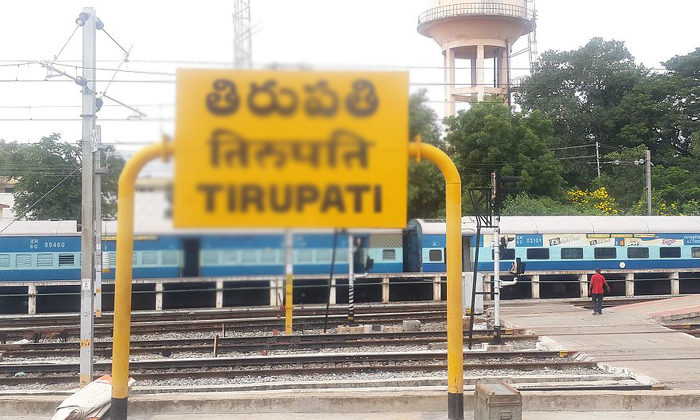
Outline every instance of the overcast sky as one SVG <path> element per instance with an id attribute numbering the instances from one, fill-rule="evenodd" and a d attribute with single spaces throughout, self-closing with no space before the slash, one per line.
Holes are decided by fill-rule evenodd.
<path id="1" fill-rule="evenodd" d="M 163 1 L 96 1 L 53 0 L 49 1 L 2 1 L 0 5 L 0 140 L 31 142 L 53 132 L 59 132 L 65 140 L 74 141 L 80 138 L 80 94 L 78 86 L 64 77 L 52 78 L 52 82 L 27 82 L 45 79 L 46 72 L 37 64 L 14 66 L 9 60 L 52 60 L 75 29 L 75 19 L 84 6 L 95 7 L 108 32 L 125 48 L 133 47 L 129 63 L 122 69 L 166 73 L 162 75 L 120 73 L 108 89 L 107 94 L 146 113 L 146 119 L 124 121 L 135 112 L 107 100 L 98 118 L 105 143 L 134 143 L 158 140 L 161 133 L 174 134 L 175 77 L 171 76 L 178 67 L 208 66 L 197 62 L 232 62 L 232 22 L 233 0 Z M 382 69 L 390 68 L 410 70 L 411 90 L 415 91 L 426 83 L 442 83 L 442 58 L 439 45 L 416 32 L 416 19 L 428 3 L 423 0 L 252 0 L 252 21 L 260 27 L 253 39 L 253 60 L 256 66 L 297 63 L 324 68 Z M 538 16 L 537 38 L 540 52 L 551 49 L 566 50 L 578 48 L 594 37 L 623 40 L 638 62 L 652 67 L 675 55 L 687 53 L 700 46 L 697 19 L 700 14 L 700 0 L 641 1 L 637 0 L 537 0 Z M 98 33 L 98 58 L 99 68 L 115 67 L 124 53 L 103 33 Z M 62 53 L 59 60 L 80 60 L 82 36 L 80 29 Z M 443 117 L 442 86 L 430 88 L 430 97 L 439 116 Z M 514 74 L 522 74 L 528 63 L 526 54 L 513 60 Z M 112 71 L 99 70 L 98 80 L 111 80 Z M 172 60 L 186 63 L 151 63 L 144 60 Z M 63 67 L 69 74 L 80 74 L 78 69 Z M 75 119 L 70 121 L 39 121 L 42 119 Z M 107 82 L 100 82 L 97 91 L 104 91 Z M 527 46 L 522 40 L 513 50 Z M 120 147 L 132 151 L 136 146 Z"/>

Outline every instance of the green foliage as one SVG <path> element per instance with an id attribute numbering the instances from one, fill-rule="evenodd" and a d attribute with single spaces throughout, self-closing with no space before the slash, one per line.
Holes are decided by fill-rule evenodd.
<path id="1" fill-rule="evenodd" d="M 549 197 L 560 200 L 564 195 L 564 186 L 561 164 L 548 149 L 546 145 L 548 139 L 552 134 L 552 124 L 538 112 L 527 114 L 512 111 L 509 107 L 497 102 L 485 102 L 474 105 L 468 110 L 446 120 L 449 132 L 446 139 L 450 146 L 450 150 L 456 165 L 461 175 L 464 189 L 489 186 L 491 172 L 497 170 L 504 176 L 522 176 L 517 186 L 520 190 L 536 197 Z M 473 211 L 470 205 L 462 210 L 468 214 Z"/>
<path id="2" fill-rule="evenodd" d="M 543 53 L 532 75 L 522 85 L 516 98 L 525 111 L 539 110 L 554 123 L 554 132 L 549 147 L 583 146 L 597 141 L 609 144 L 615 144 L 622 123 L 617 108 L 623 97 L 634 88 L 647 72 L 635 65 L 634 59 L 622 42 L 594 38 L 585 46 L 577 50 L 567 51 L 548 51 Z M 584 160 L 572 159 L 566 163 L 564 175 L 570 185 L 586 187 L 595 176 L 595 168 Z M 581 156 L 583 150 L 592 150 L 581 148 L 562 153 L 563 157 Z"/>
<path id="3" fill-rule="evenodd" d="M 81 153 L 80 146 L 60 141 L 60 135 L 55 133 L 42 138 L 40 142 L 30 145 L 0 142 L 0 176 L 8 176 L 17 180 L 14 191 L 15 204 L 13 209 L 18 218 L 33 220 L 80 220 L 81 212 Z M 103 217 L 108 218 L 116 217 L 116 196 L 117 180 L 124 163 L 123 159 L 115 153 L 111 147 L 105 150 L 102 166 L 107 168 L 110 174 L 102 177 L 103 197 Z"/>
<path id="4" fill-rule="evenodd" d="M 516 196 L 509 197 L 504 203 L 501 214 L 505 216 L 554 216 L 577 215 L 581 214 L 580 210 L 571 204 L 565 204 L 548 197 L 537 198 L 531 197 L 525 193 L 521 193 Z"/>

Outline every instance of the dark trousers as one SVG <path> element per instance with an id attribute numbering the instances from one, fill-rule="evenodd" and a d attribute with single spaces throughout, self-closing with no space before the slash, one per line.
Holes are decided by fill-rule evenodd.
<path id="1" fill-rule="evenodd" d="M 594 294 L 596 293 L 592 294 L 593 308 L 593 312 L 596 313 L 602 314 L 602 310 L 603 294 Z"/>

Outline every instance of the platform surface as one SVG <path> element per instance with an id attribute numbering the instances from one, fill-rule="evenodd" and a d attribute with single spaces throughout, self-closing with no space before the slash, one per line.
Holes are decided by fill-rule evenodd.
<path id="1" fill-rule="evenodd" d="M 331 413 L 275 413 L 253 414 L 211 414 L 203 413 L 195 415 L 165 415 L 143 416 L 129 416 L 129 420 L 200 420 L 204 418 L 210 420 L 322 420 L 443 420 L 448 418 L 445 414 L 432 412 L 426 413 L 397 413 L 375 412 L 373 413 L 349 413 L 345 414 Z M 658 420 L 672 417 L 675 420 L 696 420 L 700 414 L 698 411 L 627 411 L 623 412 L 603 411 L 582 412 L 578 411 L 536 411 L 536 412 L 523 412 L 523 420 L 558 420 L 562 419 L 575 420 Z M 46 420 L 48 417 L 29 416 L 21 417 L 8 417 L 0 416 L 0 420 Z M 465 412 L 465 420 L 473 420 L 473 414 Z"/>
<path id="2" fill-rule="evenodd" d="M 693 313 L 700 305 L 700 296 L 687 296 L 627 305 L 605 309 L 603 315 L 593 315 L 592 311 L 563 302 L 550 302 L 542 301 L 540 305 L 505 305 L 501 311 L 502 325 L 507 328 L 524 328 L 554 341 L 547 347 L 585 353 L 594 359 L 607 365 L 631 371 L 641 380 L 649 379 L 672 389 L 687 389 L 700 390 L 700 339 L 662 326 L 655 318 L 662 316 Z"/>

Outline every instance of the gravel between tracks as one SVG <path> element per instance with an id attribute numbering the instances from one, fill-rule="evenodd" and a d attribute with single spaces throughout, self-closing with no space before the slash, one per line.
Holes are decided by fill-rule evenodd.
<path id="1" fill-rule="evenodd" d="M 248 376 L 225 378 L 196 378 L 157 380 L 145 380 L 139 381 L 135 384 L 140 387 L 159 386 L 215 386 L 249 384 L 269 384 L 291 382 L 323 382 L 334 383 L 338 381 L 359 381 L 426 378 L 446 378 L 446 371 L 413 371 L 409 372 L 389 372 L 338 374 L 329 373 L 325 374 L 303 375 L 283 375 L 272 377 Z M 504 376 L 511 377 L 540 375 L 573 375 L 580 376 L 584 381 L 586 376 L 599 375 L 605 372 L 597 368 L 577 368 L 551 369 L 547 368 L 534 371 L 529 371 L 506 369 L 477 369 L 465 371 L 465 378 L 474 377 L 486 377 Z M 74 389 L 76 385 L 50 385 L 34 383 L 17 386 L 0 385 L 0 390 L 57 390 Z"/>

